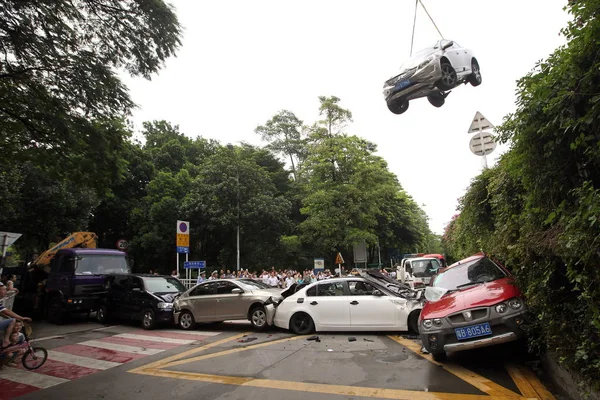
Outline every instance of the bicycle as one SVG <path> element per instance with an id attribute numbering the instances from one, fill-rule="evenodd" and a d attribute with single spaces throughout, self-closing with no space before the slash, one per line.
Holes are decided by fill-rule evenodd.
<path id="1" fill-rule="evenodd" d="M 20 355 L 22 364 L 27 370 L 34 370 L 40 368 L 46 361 L 48 357 L 48 353 L 46 349 L 42 347 L 33 347 L 33 342 L 30 338 L 33 329 L 29 325 L 24 323 L 22 333 L 24 337 L 24 341 L 22 343 L 9 346 L 0 351 L 0 356 L 11 357 L 12 353 L 22 350 L 26 350 Z"/>

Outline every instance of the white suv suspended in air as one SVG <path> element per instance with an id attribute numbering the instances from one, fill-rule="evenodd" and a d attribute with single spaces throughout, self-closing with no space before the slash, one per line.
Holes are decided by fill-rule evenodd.
<path id="1" fill-rule="evenodd" d="M 410 100 L 422 97 L 427 97 L 430 103 L 436 107 L 442 107 L 450 90 L 462 84 L 470 83 L 473 87 L 482 84 L 482 78 L 478 62 L 471 50 L 459 46 L 456 42 L 449 40 L 440 40 L 436 44 L 418 52 L 401 66 L 400 73 L 385 82 L 383 90 L 384 97 L 391 112 L 395 114 L 403 114 L 408 108 Z"/>

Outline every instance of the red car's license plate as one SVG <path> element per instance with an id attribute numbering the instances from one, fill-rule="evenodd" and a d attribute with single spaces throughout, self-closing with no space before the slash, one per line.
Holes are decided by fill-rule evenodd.
<path id="1" fill-rule="evenodd" d="M 456 336 L 458 340 L 463 340 L 472 338 L 477 337 L 491 335 L 492 333 L 490 324 L 488 322 L 484 323 L 460 328 L 455 328 Z"/>

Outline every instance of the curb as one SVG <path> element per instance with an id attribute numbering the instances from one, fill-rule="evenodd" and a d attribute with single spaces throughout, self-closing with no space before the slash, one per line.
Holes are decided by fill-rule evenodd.
<path id="1" fill-rule="evenodd" d="M 588 392 L 586 397 L 582 396 L 580 388 L 578 384 L 579 378 L 577 373 L 572 373 L 563 368 L 547 353 L 546 353 L 541 356 L 542 368 L 547 372 L 549 377 L 556 386 L 560 388 L 570 397 L 574 400 L 600 400 L 600 393 L 593 391 Z"/>

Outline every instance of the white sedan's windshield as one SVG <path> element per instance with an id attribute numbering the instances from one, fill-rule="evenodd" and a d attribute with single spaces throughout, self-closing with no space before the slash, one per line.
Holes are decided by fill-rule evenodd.
<path id="1" fill-rule="evenodd" d="M 432 286 L 451 290 L 455 290 L 469 285 L 493 281 L 501 278 L 506 277 L 506 273 L 490 259 L 485 257 L 456 266 L 436 276 Z"/>

